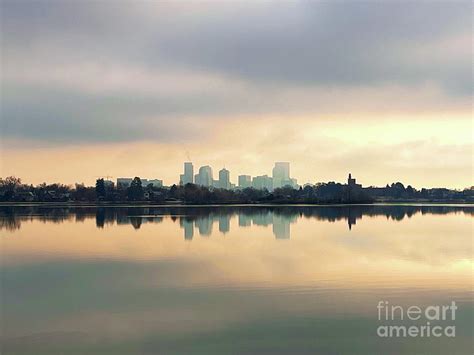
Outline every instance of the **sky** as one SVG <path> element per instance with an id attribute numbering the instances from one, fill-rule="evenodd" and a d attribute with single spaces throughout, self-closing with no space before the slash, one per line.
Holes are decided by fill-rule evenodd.
<path id="1" fill-rule="evenodd" d="M 235 183 L 239 174 L 270 175 L 275 161 L 291 161 L 291 175 L 300 182 L 345 181 L 350 171 L 364 186 L 380 186 L 397 181 L 417 187 L 437 187 L 464 188 L 473 185 L 472 52 L 472 3 L 468 1 L 442 2 L 417 1 L 363 2 L 351 1 L 319 2 L 297 1 L 293 2 L 101 1 L 19 1 L 1 0 L 1 177 L 16 175 L 27 183 L 55 182 L 92 184 L 99 176 L 158 178 L 169 184 L 177 183 L 185 161 L 192 160 L 195 166 L 212 165 L 215 175 L 224 166 L 231 171 L 231 181 Z"/>

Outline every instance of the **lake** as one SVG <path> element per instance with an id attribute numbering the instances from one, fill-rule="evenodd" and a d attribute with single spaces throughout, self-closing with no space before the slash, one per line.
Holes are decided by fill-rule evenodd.
<path id="1" fill-rule="evenodd" d="M 362 205 L 358 206 L 268 206 L 136 207 L 56 207 L 34 206 L 0 207 L 2 328 L 2 354 L 345 354 L 473 354 L 473 235 L 474 207 L 469 205 Z M 416 327 L 415 336 L 384 332 L 393 326 Z M 410 307 L 419 307 L 421 318 L 414 320 L 404 313 Z M 436 313 L 449 305 L 444 320 Z M 418 333 L 424 325 L 425 335 Z"/>

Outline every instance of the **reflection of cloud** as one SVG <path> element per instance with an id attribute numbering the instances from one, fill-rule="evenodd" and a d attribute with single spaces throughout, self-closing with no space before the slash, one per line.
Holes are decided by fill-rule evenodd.
<path id="1" fill-rule="evenodd" d="M 40 220 L 36 208 L 21 208 L 21 228 L 2 240 L 2 301 L 7 305 L 2 316 L 8 326 L 4 329 L 2 347 L 9 350 L 35 349 L 50 353 L 59 348 L 93 349 L 97 344 L 113 353 L 133 353 L 137 343 L 147 344 L 148 349 L 179 349 L 178 353 L 191 353 L 196 350 L 196 334 L 201 339 L 221 337 L 232 340 L 231 350 L 236 351 L 236 334 L 247 333 L 244 349 L 254 337 L 261 346 L 262 333 L 273 346 L 280 341 L 287 342 L 298 332 L 300 338 L 315 339 L 315 334 L 340 333 L 341 325 L 327 319 L 339 319 L 363 332 L 373 333 L 375 323 L 363 331 L 360 319 L 372 315 L 379 299 L 392 299 L 398 304 L 442 304 L 445 300 L 470 299 L 472 264 L 471 232 L 472 207 L 420 206 L 362 206 L 357 207 L 247 207 L 224 207 L 218 208 L 184 207 L 110 208 L 103 209 L 85 208 L 49 209 L 58 211 Z M 190 242 L 183 241 L 183 228 L 193 227 L 193 220 L 207 227 L 217 219 L 224 220 L 222 230 L 230 220 L 231 227 L 223 239 L 220 230 L 207 231 L 209 238 L 195 238 Z M 292 239 L 283 243 L 275 241 L 271 224 L 291 223 Z M 239 227 L 234 219 L 245 214 L 258 223 Z M 346 220 L 348 216 L 363 217 L 352 231 L 347 231 Z M 131 230 L 129 223 L 140 217 L 144 222 L 136 233 Z M 358 339 L 368 339 L 350 328 L 349 334 Z M 96 228 L 97 217 L 104 224 L 107 228 Z M 67 219 L 67 211 L 80 215 Z M 62 223 L 52 223 L 55 215 Z M 321 340 L 316 338 L 319 351 Z M 347 322 L 354 317 L 358 322 Z"/>
<path id="2" fill-rule="evenodd" d="M 101 217 L 108 228 L 96 228 L 97 216 L 94 208 L 77 208 L 82 223 L 73 223 L 74 218 L 64 219 L 64 213 L 56 213 L 64 223 L 36 223 L 34 208 L 24 208 L 19 219 L 30 223 L 22 223 L 21 229 L 15 231 L 15 238 L 5 238 L 4 259 L 7 264 L 15 264 L 23 260 L 21 255 L 28 255 L 28 260 L 33 263 L 43 259 L 83 258 L 105 257 L 118 260 L 136 260 L 164 258 L 200 260 L 218 265 L 214 273 L 193 274 L 194 281 L 199 283 L 214 282 L 236 279 L 247 282 L 258 282 L 277 272 L 279 278 L 271 278 L 276 282 L 303 283 L 309 280 L 323 280 L 324 276 L 341 278 L 347 282 L 353 278 L 357 279 L 366 273 L 368 277 L 386 277 L 382 274 L 371 274 L 375 269 L 382 268 L 386 274 L 410 269 L 410 276 L 424 275 L 428 270 L 450 274 L 452 265 L 461 260 L 469 260 L 473 251 L 465 246 L 470 244 L 470 235 L 472 207 L 422 206 L 382 206 L 374 205 L 355 207 L 229 207 L 224 208 L 182 207 L 150 207 L 146 209 L 150 215 L 181 216 L 179 225 L 171 222 L 170 218 L 147 218 L 142 208 L 111 208 Z M 186 232 L 184 220 L 189 226 L 196 225 L 193 232 L 210 238 L 193 238 L 192 243 L 184 243 L 183 236 Z M 253 222 L 251 226 L 241 227 L 231 219 L 237 219 L 239 213 L 246 213 Z M 130 224 L 140 217 L 144 223 L 137 232 L 140 238 L 131 237 Z M 292 235 L 289 243 L 274 243 L 274 237 L 288 237 L 290 222 Z M 359 219 L 357 226 L 350 231 L 346 228 L 348 218 Z M 225 221 L 220 231 L 211 225 L 220 219 L 231 222 L 228 227 Z M 41 245 L 55 245 L 55 255 L 37 245 L 41 240 Z M 221 244 L 221 232 L 225 228 L 227 244 Z M 72 236 L 66 240 L 57 237 L 64 233 Z M 235 270 L 234 265 L 246 265 Z M 227 256 L 229 249 L 234 256 Z"/>
<path id="3" fill-rule="evenodd" d="M 238 284 L 198 285 L 188 283 L 193 275 L 206 274 L 215 270 L 211 264 L 168 259 L 154 262 L 98 261 L 79 262 L 75 261 L 51 262 L 3 269 L 3 300 L 7 305 L 2 315 L 6 325 L 3 330 L 2 347 L 8 352 L 21 349 L 35 353 L 52 353 L 59 349 L 75 350 L 98 349 L 116 354 L 135 353 L 138 344 L 152 353 L 164 349 L 169 353 L 195 353 L 199 347 L 219 340 L 219 354 L 228 347 L 230 354 L 240 348 L 245 354 L 250 346 L 262 347 L 262 339 L 268 342 L 267 346 L 282 349 L 290 343 L 293 352 L 303 345 L 302 354 L 313 346 L 316 354 L 326 342 L 333 352 L 341 342 L 328 334 L 338 334 L 351 341 L 351 351 L 361 345 L 360 353 L 366 353 L 367 340 L 378 325 L 373 306 L 381 299 L 394 301 L 399 305 L 438 305 L 469 296 L 469 290 L 450 289 L 450 285 L 438 284 L 431 289 L 420 289 L 420 285 L 386 288 L 376 284 L 361 288 L 346 285 L 342 289 L 330 284 L 298 287 L 280 287 L 262 283 L 244 286 Z M 461 318 L 457 324 L 469 327 Z M 208 349 L 202 348 L 202 353 L 213 353 Z M 441 344 L 434 343 L 438 351 Z M 30 297 L 39 293 L 42 297 Z M 465 316 L 467 323 L 472 317 Z M 348 349 L 342 346 L 341 353 Z M 298 341 L 292 343 L 297 335 Z M 354 341 L 363 338 L 363 342 Z"/>

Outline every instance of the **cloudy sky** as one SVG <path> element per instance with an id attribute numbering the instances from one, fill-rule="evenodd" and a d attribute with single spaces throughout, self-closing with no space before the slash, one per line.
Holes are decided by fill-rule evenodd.
<path id="1" fill-rule="evenodd" d="M 163 178 L 166 184 L 176 183 L 184 161 L 190 159 L 197 165 L 211 164 L 216 172 L 225 165 L 231 172 L 231 180 L 236 182 L 238 174 L 270 174 L 274 161 L 290 161 L 293 176 L 300 182 L 343 181 L 350 170 L 363 185 L 379 185 L 399 181 L 416 186 L 443 186 L 461 188 L 473 185 L 472 56 L 472 5 L 471 1 L 441 2 L 417 1 L 364 2 L 348 1 L 324 2 L 230 2 L 24 1 L 1 1 L 1 114 L 2 176 L 15 175 L 30 183 L 61 181 L 66 183 L 83 182 L 90 184 L 100 175 Z"/>

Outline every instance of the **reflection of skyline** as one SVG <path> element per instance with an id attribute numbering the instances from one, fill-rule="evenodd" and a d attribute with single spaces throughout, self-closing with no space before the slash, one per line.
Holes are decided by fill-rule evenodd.
<path id="1" fill-rule="evenodd" d="M 239 223 L 239 227 L 249 227 L 251 224 L 251 219 L 248 215 L 244 214 L 239 214 L 238 217 Z"/>
<path id="2" fill-rule="evenodd" d="M 203 237 L 209 237 L 212 233 L 214 223 L 218 223 L 219 232 L 225 234 L 230 231 L 230 222 L 232 217 L 237 215 L 239 223 L 237 228 L 246 227 L 250 227 L 251 225 L 268 227 L 272 226 L 274 235 L 276 239 L 290 239 L 290 224 L 296 222 L 298 216 L 294 215 L 278 215 L 267 211 L 265 214 L 260 214 L 250 215 L 241 213 L 231 214 L 222 214 L 218 215 L 210 214 L 206 216 L 201 216 L 195 219 L 195 224 L 198 230 L 199 235 Z M 184 230 L 185 239 L 189 240 L 194 237 L 193 218 L 194 217 L 182 216 L 180 218 L 180 225 Z"/>
<path id="3" fill-rule="evenodd" d="M 276 239 L 289 239 L 291 234 L 290 224 L 297 222 L 301 218 L 313 218 L 320 221 L 332 222 L 346 220 L 350 231 L 358 220 L 362 220 L 364 216 L 385 216 L 388 220 L 400 221 L 418 213 L 425 214 L 437 214 L 464 213 L 474 216 L 474 206 L 468 205 L 449 206 L 429 205 L 355 205 L 351 206 L 235 206 L 201 207 L 167 206 L 133 207 L 76 207 L 18 206 L 0 207 L 0 228 L 13 232 L 21 228 L 21 223 L 29 221 L 34 218 L 44 222 L 55 223 L 74 220 L 78 223 L 95 217 L 96 227 L 101 229 L 113 224 L 122 225 L 130 225 L 135 229 L 139 229 L 146 223 L 161 223 L 166 215 L 174 220 L 179 219 L 179 225 L 184 230 L 184 240 L 193 240 L 195 229 L 201 237 L 208 237 L 212 235 L 214 222 L 218 223 L 218 231 L 224 235 L 231 231 L 231 224 L 236 228 L 243 228 L 254 226 L 269 228 L 271 225 L 273 234 Z M 230 220 L 235 216 L 237 221 L 234 225 Z"/>
<path id="4" fill-rule="evenodd" d="M 180 225 L 183 229 L 184 227 L 184 236 L 185 240 L 191 240 L 193 239 L 194 231 L 194 225 L 193 221 L 186 217 L 182 217 L 184 218 L 180 218 Z"/>
<path id="5" fill-rule="evenodd" d="M 230 219 L 231 215 L 226 214 L 228 215 L 223 215 L 219 216 L 219 231 L 224 234 L 230 231 Z"/>
<path id="6" fill-rule="evenodd" d="M 201 217 L 197 219 L 195 223 L 198 228 L 199 232 L 200 235 L 206 237 L 210 236 L 212 233 L 212 226 L 213 222 L 211 218 Z"/>
<path id="7" fill-rule="evenodd" d="M 290 237 L 290 218 L 287 218 L 281 215 L 273 215 L 273 233 L 276 239 L 289 239 Z"/>

